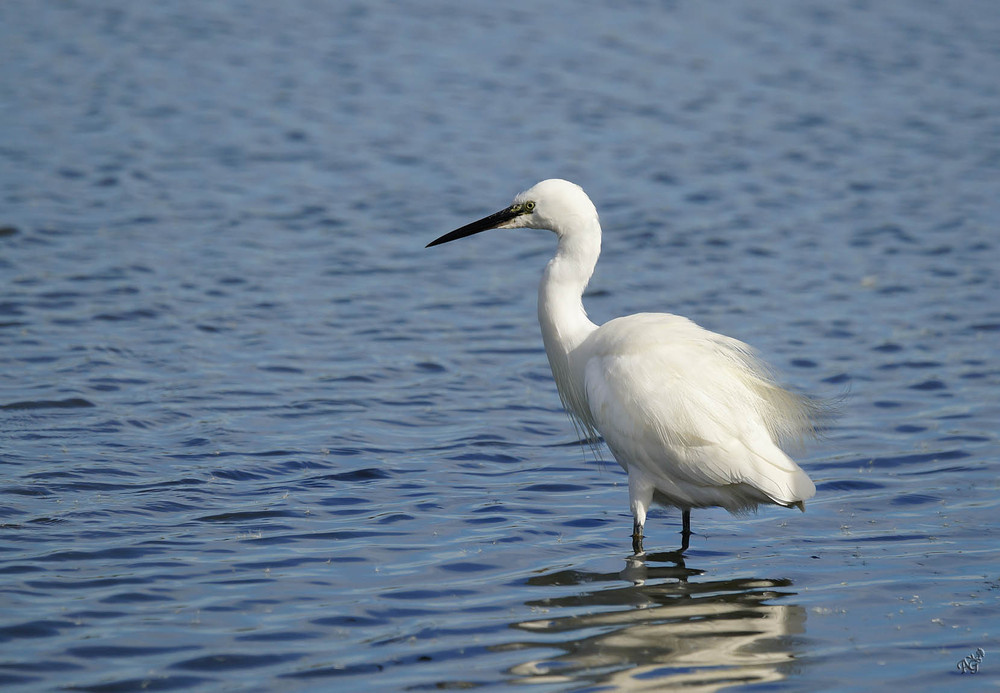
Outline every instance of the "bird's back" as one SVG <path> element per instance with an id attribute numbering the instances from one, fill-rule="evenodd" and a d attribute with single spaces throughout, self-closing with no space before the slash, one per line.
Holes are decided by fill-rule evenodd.
<path id="1" fill-rule="evenodd" d="M 815 488 L 808 476 L 778 446 L 782 441 L 812 433 L 815 409 L 809 400 L 782 389 L 746 344 L 709 331 L 678 315 L 645 313 L 615 319 L 597 328 L 571 356 L 574 372 L 584 381 L 576 385 L 585 392 L 590 426 L 596 428 L 624 469 L 653 485 L 660 501 L 683 507 L 721 506 L 733 511 L 751 508 L 762 502 L 792 505 L 814 496 Z"/>

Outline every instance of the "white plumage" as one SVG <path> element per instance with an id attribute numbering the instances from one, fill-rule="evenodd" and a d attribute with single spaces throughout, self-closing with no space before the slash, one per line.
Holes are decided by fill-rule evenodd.
<path id="1" fill-rule="evenodd" d="M 588 319 L 581 300 L 601 250 L 601 229 L 595 206 L 580 187 L 565 180 L 549 179 L 521 193 L 504 210 L 438 238 L 429 247 L 494 228 L 534 228 L 552 230 L 558 237 L 557 253 L 545 268 L 539 289 L 538 314 L 545 348 L 562 403 L 588 436 L 600 435 L 628 475 L 634 550 L 641 553 L 643 527 L 651 502 L 678 507 L 684 513 L 682 550 L 688 548 L 690 508 L 720 506 L 732 512 L 754 509 L 762 502 L 804 508 L 803 502 L 813 496 L 816 488 L 806 473 L 778 447 L 782 442 L 812 432 L 816 408 L 810 400 L 782 389 L 746 343 L 703 329 L 686 318 L 669 314 L 644 313 L 618 318 L 598 326 Z"/>

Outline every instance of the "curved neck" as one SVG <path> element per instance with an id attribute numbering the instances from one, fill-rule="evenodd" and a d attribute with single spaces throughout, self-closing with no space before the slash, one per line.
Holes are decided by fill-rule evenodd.
<path id="1" fill-rule="evenodd" d="M 567 355 L 581 343 L 597 326 L 588 318 L 582 304 L 582 295 L 594 271 L 601 247 L 601 229 L 596 216 L 591 220 L 587 220 L 585 228 L 575 228 L 572 233 L 559 234 L 558 251 L 545 268 L 539 288 L 538 301 L 538 315 L 546 351 L 551 362 L 556 354 Z"/>
<path id="2" fill-rule="evenodd" d="M 587 316 L 582 303 L 582 295 L 594 270 L 600 252 L 601 230 L 596 214 L 591 219 L 579 220 L 570 233 L 556 231 L 559 238 L 557 251 L 544 270 L 538 293 L 538 317 L 546 353 L 561 401 L 577 423 L 581 424 L 586 436 L 593 437 L 597 435 L 586 397 L 583 370 L 572 367 L 574 351 L 598 328 Z"/>

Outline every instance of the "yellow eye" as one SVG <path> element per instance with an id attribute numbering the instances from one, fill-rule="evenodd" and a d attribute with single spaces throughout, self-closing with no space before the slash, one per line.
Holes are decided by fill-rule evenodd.
<path id="1" fill-rule="evenodd" d="M 523 204 L 523 210 L 529 213 L 533 211 L 535 207 L 535 202 L 531 201 L 528 201 Z"/>

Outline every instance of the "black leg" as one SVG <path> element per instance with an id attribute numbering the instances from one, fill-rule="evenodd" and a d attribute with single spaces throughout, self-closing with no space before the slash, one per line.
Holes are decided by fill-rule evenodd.
<path id="1" fill-rule="evenodd" d="M 690 525 L 690 509 L 682 509 L 682 543 L 680 551 L 682 552 L 687 550 L 689 546 L 689 541 L 691 532 Z"/>
<path id="2" fill-rule="evenodd" d="M 634 519 L 632 539 L 633 552 L 637 555 L 643 553 L 643 526 Z"/>

